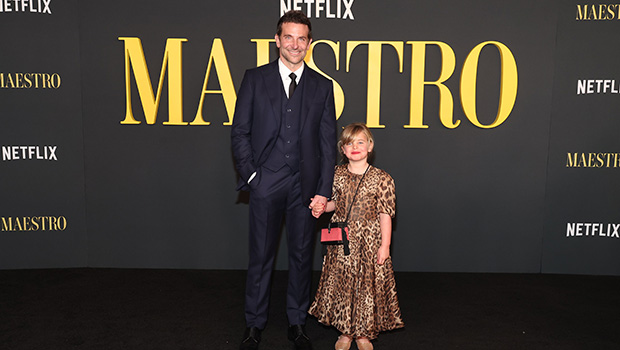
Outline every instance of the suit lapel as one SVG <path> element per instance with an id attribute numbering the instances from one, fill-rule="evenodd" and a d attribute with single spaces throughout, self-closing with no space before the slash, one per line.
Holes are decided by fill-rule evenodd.
<path id="1" fill-rule="evenodd" d="M 304 95 L 301 102 L 301 116 L 300 133 L 303 128 L 307 119 L 309 110 L 314 99 L 318 85 L 316 78 L 310 68 L 306 65 L 304 72 L 302 76 L 303 84 L 303 93 Z"/>
<path id="2" fill-rule="evenodd" d="M 264 87 L 269 99 L 272 110 L 273 115 L 278 125 L 280 125 L 281 115 L 281 111 L 282 96 L 281 92 L 282 86 L 282 81 L 279 73 L 277 60 L 269 64 L 269 69 L 263 70 L 263 76 L 265 87 Z"/>

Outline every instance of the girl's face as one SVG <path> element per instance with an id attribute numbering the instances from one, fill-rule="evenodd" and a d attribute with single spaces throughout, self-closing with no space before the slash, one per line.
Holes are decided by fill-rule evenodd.
<path id="1" fill-rule="evenodd" d="M 349 160 L 350 162 L 363 161 L 367 161 L 368 155 L 373 150 L 373 144 L 369 142 L 366 136 L 363 132 L 359 132 L 354 138 L 351 142 L 347 143 L 342 146 L 342 150 L 344 154 Z"/>

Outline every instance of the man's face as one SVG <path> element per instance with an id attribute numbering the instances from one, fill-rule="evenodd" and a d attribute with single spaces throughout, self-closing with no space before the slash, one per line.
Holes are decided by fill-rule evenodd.
<path id="1" fill-rule="evenodd" d="M 309 29 L 306 25 L 302 24 L 288 22 L 281 25 L 281 35 L 275 35 L 276 44 L 279 49 L 280 57 L 285 65 L 292 71 L 296 70 L 300 67 L 303 60 L 304 59 L 312 41 L 312 40 L 308 38 Z"/>

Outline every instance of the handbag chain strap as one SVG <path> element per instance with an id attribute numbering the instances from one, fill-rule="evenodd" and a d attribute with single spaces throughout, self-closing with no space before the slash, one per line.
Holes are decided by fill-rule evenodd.
<path id="1" fill-rule="evenodd" d="M 349 216 L 352 209 L 352 207 L 355 201 L 356 197 L 357 194 L 361 184 L 367 172 L 370 167 L 370 163 L 364 172 L 359 182 L 348 210 L 344 222 L 347 222 Z"/>

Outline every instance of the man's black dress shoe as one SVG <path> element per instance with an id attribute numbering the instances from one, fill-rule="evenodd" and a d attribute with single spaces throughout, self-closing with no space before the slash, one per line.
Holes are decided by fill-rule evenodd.
<path id="1" fill-rule="evenodd" d="M 293 342 L 296 350 L 311 350 L 312 348 L 311 342 L 309 338 L 305 333 L 304 326 L 302 325 L 293 325 L 289 327 L 288 332 L 288 336 L 289 340 Z"/>
<path id="2" fill-rule="evenodd" d="M 258 350 L 258 345 L 261 339 L 261 330 L 255 327 L 250 327 L 245 330 L 243 341 L 240 346 L 240 350 Z"/>

